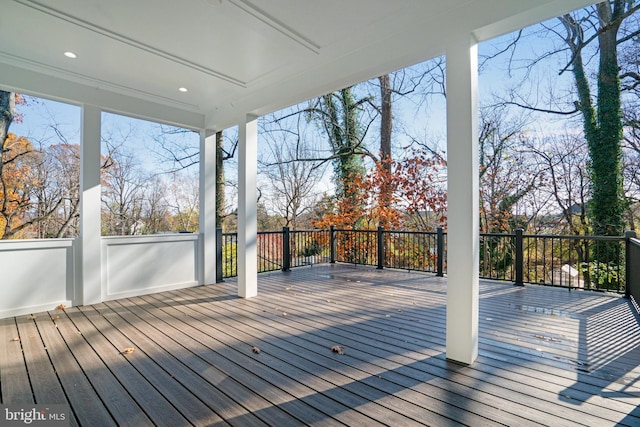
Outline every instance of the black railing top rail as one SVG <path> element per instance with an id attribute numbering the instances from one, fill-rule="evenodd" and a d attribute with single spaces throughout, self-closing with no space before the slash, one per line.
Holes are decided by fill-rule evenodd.
<path id="1" fill-rule="evenodd" d="M 280 231 L 258 231 L 257 234 L 260 235 L 282 235 L 282 230 L 278 230 Z"/>
<path id="2" fill-rule="evenodd" d="M 439 233 L 436 231 L 419 231 L 399 230 L 387 229 L 383 229 L 382 232 L 385 233 L 394 234 L 398 234 L 425 235 L 436 235 Z M 446 232 L 443 233 L 446 234 Z"/>
<path id="3" fill-rule="evenodd" d="M 289 230 L 290 233 L 317 232 L 329 232 L 329 229 L 299 229 L 295 230 Z M 282 234 L 282 230 L 270 230 L 268 231 L 258 231 L 257 233 L 258 235 L 263 234 L 277 234 L 281 235 Z M 236 235 L 239 233 L 236 231 L 232 231 L 230 232 L 225 232 L 221 233 L 225 236 Z M 342 231 L 337 229 L 336 229 L 336 231 Z M 352 231 L 350 230 L 343 230 L 346 231 Z"/>
<path id="4" fill-rule="evenodd" d="M 603 241 L 616 241 L 618 242 L 626 240 L 624 236 L 605 236 L 583 235 L 564 235 L 542 234 L 523 234 L 524 239 L 525 238 L 550 239 L 556 238 L 566 240 L 580 240 Z"/>
<path id="5" fill-rule="evenodd" d="M 620 242 L 625 240 L 625 236 L 606 236 L 584 235 L 567 235 L 545 234 L 523 234 L 522 237 L 525 238 L 550 239 L 577 240 L 609 241 L 616 241 Z M 482 233 L 481 231 L 480 236 L 483 237 L 500 237 L 504 238 L 509 237 L 514 237 L 517 235 L 514 233 Z"/>
<path id="6" fill-rule="evenodd" d="M 333 230 L 337 232 L 362 233 L 376 233 L 379 231 L 376 229 L 339 229 L 337 228 Z"/>
<path id="7" fill-rule="evenodd" d="M 505 238 L 510 237 L 514 237 L 517 235 L 514 233 L 482 233 L 482 232 L 478 234 L 482 237 L 496 237 Z"/>

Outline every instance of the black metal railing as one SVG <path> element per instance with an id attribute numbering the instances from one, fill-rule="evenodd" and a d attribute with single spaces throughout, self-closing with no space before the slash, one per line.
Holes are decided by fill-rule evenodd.
<path id="1" fill-rule="evenodd" d="M 326 263 L 330 261 L 330 230 L 296 230 L 294 231 L 289 231 L 289 238 L 284 240 L 289 240 L 289 268 L 311 265 L 322 263 Z"/>
<path id="2" fill-rule="evenodd" d="M 596 236 L 526 235 L 520 229 L 508 234 L 480 233 L 480 278 L 510 281 L 518 285 L 530 283 L 571 288 L 577 288 L 626 293 L 630 275 L 638 280 L 638 273 L 631 269 L 634 264 L 628 257 L 635 256 L 629 249 L 631 238 Z M 337 262 L 375 266 L 380 269 L 391 268 L 429 272 L 442 276 L 446 271 L 446 259 L 447 235 L 441 228 L 434 232 L 420 232 L 378 229 L 374 230 L 357 230 L 339 229 L 294 231 L 284 227 L 282 231 L 258 232 L 258 272 L 280 270 L 287 271 L 291 268 L 327 262 Z M 218 278 L 237 276 L 237 235 L 233 233 L 220 234 L 222 248 L 218 250 L 219 268 Z"/>
<path id="3" fill-rule="evenodd" d="M 633 304 L 640 313 L 640 240 L 638 240 L 635 232 L 630 231 L 625 234 L 626 246 L 626 290 L 625 295 L 631 298 Z"/>
<path id="4" fill-rule="evenodd" d="M 356 230 L 334 229 L 332 239 L 335 239 L 335 244 L 336 250 L 332 261 L 354 264 L 376 266 L 378 265 L 378 232 L 375 230 Z"/>
<path id="5" fill-rule="evenodd" d="M 339 262 L 375 266 L 380 269 L 387 268 L 432 272 L 442 276 L 446 268 L 445 257 L 446 243 L 446 235 L 440 227 L 437 232 L 421 232 L 385 230 L 381 227 L 376 230 L 359 230 L 337 229 L 331 228 L 330 233 L 333 250 L 331 262 Z"/>
<path id="6" fill-rule="evenodd" d="M 216 282 L 220 282 L 225 278 L 236 277 L 237 275 L 238 263 L 238 249 L 237 247 L 238 237 L 237 233 L 222 233 L 222 229 L 218 228 L 217 231 L 217 249 L 216 254 L 217 260 L 216 267 Z"/>
<path id="7" fill-rule="evenodd" d="M 282 231 L 257 232 L 257 253 L 258 263 L 257 268 L 259 273 L 280 270 L 286 271 L 293 267 L 317 264 L 330 261 L 330 230 L 301 230 L 291 231 L 285 226 Z M 225 278 L 236 277 L 238 265 L 238 233 L 223 233 L 219 227 L 217 233 L 217 258 L 216 281 L 220 282 Z"/>
<path id="8" fill-rule="evenodd" d="M 523 244 L 524 250 L 524 281 L 530 283 L 537 283 L 555 286 L 609 291 L 621 293 L 625 291 L 625 237 L 595 236 L 564 236 L 542 235 L 525 235 Z"/>
<path id="9" fill-rule="evenodd" d="M 490 279 L 512 281 L 516 284 L 532 283 L 553 286 L 599 290 L 621 293 L 625 291 L 625 237 L 557 235 L 526 235 L 519 229 L 512 234 L 480 234 L 480 277 Z"/>

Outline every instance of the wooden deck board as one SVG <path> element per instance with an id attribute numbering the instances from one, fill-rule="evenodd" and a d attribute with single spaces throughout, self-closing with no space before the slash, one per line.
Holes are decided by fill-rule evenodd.
<path id="1" fill-rule="evenodd" d="M 266 352 L 286 358 L 288 364 L 299 364 L 302 370 L 307 366 L 318 366 L 346 373 L 350 382 L 357 381 L 370 386 L 386 394 L 392 394 L 400 390 L 403 399 L 409 402 L 421 401 L 422 406 L 428 406 L 431 411 L 445 413 L 459 420 L 463 418 L 472 425 L 491 425 L 496 419 L 507 423 L 509 419 L 499 414 L 492 420 L 477 416 L 467 407 L 463 410 L 455 406 L 455 399 L 462 400 L 462 396 L 444 396 L 447 392 L 427 384 L 423 384 L 424 378 L 412 378 L 400 375 L 392 370 L 398 366 L 388 369 L 378 367 L 374 369 L 372 364 L 367 370 L 363 370 L 358 360 L 350 357 L 354 352 L 354 348 L 349 348 L 347 356 L 332 356 L 331 360 L 336 359 L 353 369 L 347 369 L 341 366 L 328 363 L 324 355 L 330 355 L 330 348 L 336 341 L 319 338 L 306 341 L 294 338 L 287 340 L 277 340 L 272 336 L 267 340 L 255 338 L 254 342 L 260 341 L 261 348 Z M 300 334 L 300 330 L 293 330 L 282 324 L 270 325 L 262 320 L 257 323 L 247 323 L 246 328 L 258 330 L 264 326 L 270 330 L 284 331 L 293 336 Z M 216 321 L 222 323 L 228 327 L 234 327 L 233 311 L 226 320 L 217 316 Z M 431 419 L 437 425 L 451 423 L 451 419 Z M 320 370 L 312 373 L 313 377 L 326 375 Z M 287 317 L 296 323 L 297 319 L 293 313 Z M 424 401 L 431 401 L 431 405 L 425 405 Z M 483 406 L 484 404 L 475 401 L 476 405 Z M 426 422 L 426 418 L 417 418 Z"/>
<path id="2" fill-rule="evenodd" d="M 146 398 L 136 400 L 140 407 L 155 424 L 165 423 L 177 427 L 191 425 L 169 401 L 131 364 L 123 353 L 121 349 L 116 348 L 103 334 L 98 332 L 85 315 L 77 308 L 67 308 L 65 313 L 79 332 L 95 352 L 104 362 L 112 373 L 132 397 L 144 396 Z"/>
<path id="3" fill-rule="evenodd" d="M 229 398 L 236 406 L 245 405 L 249 412 L 268 422 L 276 424 L 289 422 L 293 415 L 287 416 L 282 409 L 271 402 L 274 401 L 283 403 L 294 399 L 292 397 L 282 396 L 282 392 L 265 382 L 242 366 L 221 357 L 214 357 L 214 350 L 202 344 L 201 332 L 187 323 L 174 327 L 171 323 L 179 323 L 179 319 L 172 319 L 167 316 L 168 322 L 163 324 L 161 319 L 153 318 L 130 301 L 125 301 L 126 306 L 120 306 L 128 311 L 119 310 L 119 314 L 133 320 L 134 312 L 143 320 L 162 325 L 155 332 L 148 328 L 144 331 L 148 336 L 153 337 L 154 341 L 174 354 L 179 351 L 181 360 L 194 371 L 199 373 L 204 379 L 213 384 L 224 384 L 224 390 Z M 304 412 L 295 407 L 293 413 L 298 416 L 305 416 Z M 218 402 L 213 406 L 218 407 L 223 406 Z M 310 418 L 315 414 L 308 410 Z M 200 342 L 195 338 L 201 338 Z M 246 350 L 250 352 L 250 347 Z"/>
<path id="4" fill-rule="evenodd" d="M 56 325 L 47 312 L 44 316 L 38 315 L 34 320 L 55 371 L 80 425 L 116 425 L 108 409 L 97 395 L 94 389 L 82 370 L 75 357 L 69 350 Z M 38 379 L 32 378 L 32 382 Z M 42 403 L 51 403 L 46 401 Z"/>
<path id="5" fill-rule="evenodd" d="M 528 381 L 516 382 L 508 380 L 499 382 L 492 381 L 501 388 L 507 389 L 516 387 L 517 388 L 524 392 L 530 388 L 529 395 L 538 396 L 542 390 L 543 393 L 545 390 L 541 388 L 529 387 L 531 382 L 537 382 L 541 384 L 545 384 L 543 380 L 539 380 L 540 372 L 537 379 L 535 376 L 526 380 Z M 393 353 L 397 351 L 398 348 L 406 347 L 401 339 L 399 339 L 393 336 L 399 332 L 390 332 L 385 338 L 386 341 L 397 341 L 392 344 L 376 343 L 374 349 L 379 348 L 387 347 L 388 353 L 380 356 L 387 358 L 393 357 Z M 591 414 L 597 413 L 599 410 L 605 417 L 609 407 L 611 402 L 603 402 L 603 407 L 590 407 L 587 411 Z M 362 326 L 360 326 L 361 330 L 347 330 L 344 335 L 345 338 L 366 336 L 367 331 L 363 331 Z M 420 333 L 420 326 L 413 326 L 410 324 L 403 325 L 399 323 L 403 326 L 397 329 L 418 328 L 413 332 Z M 568 391 L 564 394 L 566 398 L 570 393 L 575 398 L 581 396 L 577 396 L 572 392 Z M 317 318 L 314 317 L 313 326 L 317 325 Z M 370 332 L 368 336 L 374 339 L 376 338 Z M 400 363 L 410 363 L 412 361 L 404 360 Z M 350 326 L 345 326 L 341 329 L 348 329 Z M 306 309 L 305 314 L 310 313 Z M 521 384 L 525 384 L 524 385 L 521 390 Z M 558 392 L 555 389 L 553 393 Z M 491 376 L 489 379 L 493 379 Z M 347 319 L 342 319 L 346 321 Z"/>
<path id="6" fill-rule="evenodd" d="M 176 388 L 184 402 L 183 413 L 193 421 L 207 425 L 227 425 L 225 421 L 214 409 L 218 402 L 215 388 L 192 371 L 180 361 L 181 353 L 175 352 L 171 353 L 161 346 L 143 331 L 132 325 L 121 317 L 106 304 L 100 304 L 96 306 L 100 311 L 100 316 L 106 320 L 111 326 L 105 328 L 114 329 L 127 338 L 126 344 L 121 347 L 122 349 L 133 348 L 133 352 L 127 355 L 128 360 L 136 362 L 137 368 L 141 370 L 148 379 L 151 374 L 158 385 L 166 391 Z M 138 326 L 146 328 L 141 322 Z"/>
<path id="7" fill-rule="evenodd" d="M 2 375 L 1 391 L 2 399 L 0 403 L 5 401 L 20 404 L 33 404 L 34 402 L 32 391 L 22 352 L 20 340 L 14 318 L 8 319 L 0 319 L 0 353 L 0 371 Z"/>
<path id="8" fill-rule="evenodd" d="M 368 350 L 381 360 L 388 362 L 374 370 L 370 370 L 369 374 L 376 376 L 382 373 L 386 373 L 386 377 L 393 376 L 396 382 L 400 384 L 410 381 L 419 382 L 426 381 L 432 375 L 433 369 L 429 368 L 429 372 L 422 375 L 417 375 L 417 378 L 408 378 L 397 375 L 396 369 L 400 369 L 404 366 L 404 371 L 408 370 L 404 364 L 417 365 L 422 361 L 406 359 L 399 363 L 393 364 L 389 363 L 389 359 L 403 346 L 392 345 L 388 346 L 383 342 L 379 342 L 372 346 L 368 346 Z M 306 307 L 300 317 L 295 308 L 287 309 L 288 316 L 274 317 L 282 322 L 275 327 L 267 326 L 271 329 L 276 330 L 285 330 L 287 321 L 295 322 L 298 326 L 303 317 L 312 316 L 313 320 L 308 325 L 313 334 L 327 338 L 331 336 L 325 331 L 324 324 L 319 320 L 318 316 L 313 314 L 308 307 Z M 537 399 L 532 402 L 538 404 L 539 410 L 536 417 L 532 417 L 534 421 L 543 422 L 547 422 L 551 421 L 555 425 L 575 425 L 575 421 L 566 419 L 557 419 L 553 420 L 545 411 L 548 405 L 547 401 L 541 401 L 534 396 L 541 391 L 534 388 L 529 395 L 523 396 L 519 403 L 530 403 L 530 399 Z M 483 402 L 473 402 L 476 407 L 469 407 L 469 400 L 465 401 L 466 405 L 464 408 L 467 413 L 476 410 L 487 415 L 497 412 L 499 408 L 509 401 L 510 394 L 508 387 L 504 391 L 505 386 L 504 381 L 489 391 L 501 398 L 497 400 L 493 399 L 496 406 L 492 407 L 486 407 L 483 412 L 477 409 L 478 406 L 482 406 Z M 337 334 L 344 340 L 348 340 L 354 344 L 358 343 L 367 346 L 367 343 L 360 340 L 361 335 L 358 331 L 345 333 L 347 334 Z M 572 415 L 578 415 L 585 420 L 585 425 L 592 425 L 602 420 L 594 417 L 587 413 L 580 412 Z M 451 398 L 446 404 L 452 406 L 447 406 L 447 412 L 457 419 L 460 419 L 460 414 L 455 411 L 455 402 Z M 331 347 L 331 340 L 326 340 L 317 345 L 315 351 L 319 353 Z M 373 354 L 359 351 L 360 360 L 366 361 Z M 286 299 L 279 298 L 277 305 L 280 310 L 285 310 Z M 300 335 L 301 329 L 295 330 L 287 330 L 288 335 L 295 336 Z M 422 401 L 426 400 L 425 396 L 433 396 L 433 390 L 427 390 L 422 397 Z M 490 399 L 491 395 L 480 395 L 479 400 L 485 402 Z M 307 343 L 300 344 L 300 349 L 310 346 L 309 341 L 314 342 L 308 339 Z M 482 420 L 474 420 L 471 425 L 477 425 Z M 378 349 L 387 347 L 387 352 L 382 352 Z M 526 412 L 532 410 L 525 405 L 524 410 Z M 519 408 L 518 413 L 522 416 L 523 409 Z M 336 327 L 330 323 L 325 326 L 330 327 Z M 261 302 L 260 307 L 265 307 L 264 302 Z M 514 420 L 512 419 L 507 421 L 511 424 Z M 260 324 L 267 323 L 263 319 Z M 414 372 L 420 372 L 415 368 L 413 368 Z M 439 409 L 441 412 L 445 410 L 441 407 Z M 340 341 L 346 345 L 346 341 Z M 471 390 L 477 394 L 476 390 Z M 320 363 L 315 360 L 314 363 Z"/>
<path id="9" fill-rule="evenodd" d="M 462 366 L 445 359 L 446 280 L 425 274 L 339 265 L 321 265 L 285 273 L 272 273 L 259 276 L 259 297 L 246 300 L 235 297 L 236 281 L 119 300 L 94 305 L 0 320 L 0 393 L 1 403 L 70 403 L 72 425 L 319 425 L 555 425 L 640 425 L 640 322 L 626 301 L 616 296 L 533 286 L 514 287 L 506 283 L 483 281 L 480 286 L 479 357 L 472 366 Z M 331 352 L 332 345 L 344 346 L 344 356 Z M 122 354 L 126 347 L 136 348 L 132 354 Z M 254 345 L 262 351 L 253 354 Z"/>
<path id="10" fill-rule="evenodd" d="M 30 316 L 26 316 L 15 319 L 18 327 L 18 332 L 23 352 L 24 361 L 29 377 L 35 403 L 38 404 L 69 404 L 68 400 L 57 372 L 54 368 L 49 357 L 49 352 L 42 339 L 35 323 L 35 319 L 40 316 L 48 318 L 48 313 L 41 313 Z M 70 412 L 70 424 L 73 426 L 80 425 L 75 413 Z M 8 404 L 14 401 L 3 399 L 3 403 Z"/>
<path id="11" fill-rule="evenodd" d="M 257 375 L 263 375 L 271 370 L 271 366 L 266 365 L 262 360 L 264 357 L 262 354 L 253 358 L 257 361 L 261 362 L 252 364 Z M 398 414 L 392 414 L 384 415 L 385 411 L 380 411 L 380 417 L 388 417 L 382 421 L 390 423 L 399 422 L 406 424 L 410 423 L 410 419 Z M 219 339 L 224 340 L 223 343 L 231 349 L 235 344 L 232 337 L 223 337 L 224 331 L 220 330 L 214 333 L 212 329 L 207 330 Z M 225 329 L 232 330 L 234 335 L 241 334 L 243 328 L 241 324 L 237 324 L 232 327 Z M 290 372 L 291 363 L 290 359 L 293 355 L 289 352 L 289 359 L 286 361 L 284 373 L 290 375 L 294 375 Z M 271 376 L 271 381 L 277 381 L 280 385 L 284 376 L 276 374 Z M 241 346 L 247 353 L 250 352 L 251 345 L 244 342 Z M 322 409 L 332 414 L 336 413 L 331 411 L 331 406 L 323 406 Z M 341 415 L 344 408 L 333 405 L 334 409 L 339 408 L 338 414 Z M 359 421 L 369 424 L 374 422 L 364 418 Z M 361 403 L 368 404 L 371 399 L 364 399 Z M 311 401 L 319 398 L 311 394 Z M 356 422 L 356 420 L 345 419 L 349 423 Z M 258 344 L 254 338 L 250 341 L 255 344 Z M 306 383 L 307 375 L 303 377 Z M 304 401 L 309 402 L 308 396 Z M 328 352 L 331 350 L 324 349 Z M 242 357 L 241 355 L 235 357 Z M 376 410 L 372 408 L 370 410 Z"/>
<path id="12" fill-rule="evenodd" d="M 200 321 L 189 320 L 188 324 L 182 321 L 186 317 L 182 312 L 169 306 L 163 306 L 152 299 L 153 296 L 142 297 L 151 306 L 158 308 L 151 309 L 156 315 L 172 324 L 176 325 L 179 334 L 176 338 L 186 342 L 190 348 L 197 348 L 208 342 L 214 347 L 207 355 L 210 362 L 226 370 L 239 373 L 233 376 L 240 379 L 249 375 L 245 380 L 252 380 L 251 376 L 256 376 L 263 380 L 256 383 L 252 381 L 252 388 L 259 393 L 261 389 L 271 389 L 287 391 L 261 395 L 269 399 L 271 404 L 283 408 L 302 421 L 308 423 L 313 423 L 321 421 L 325 424 L 330 425 L 332 420 L 323 411 L 339 410 L 341 413 L 350 409 L 336 401 L 320 398 L 314 394 L 311 388 L 295 380 L 295 372 L 290 372 L 290 365 L 285 364 L 286 375 L 279 370 L 276 362 L 272 364 L 267 364 L 262 361 L 270 357 L 263 353 L 257 354 L 252 352 L 253 343 L 243 341 L 234 337 L 243 335 L 238 324 L 231 329 L 234 335 L 228 335 L 221 331 L 217 331 Z M 364 417 L 345 417 L 342 421 L 350 424 L 361 423 L 374 424 L 374 420 Z M 196 345 L 189 343 L 189 337 L 198 341 Z M 248 372 L 237 371 L 241 367 Z"/>

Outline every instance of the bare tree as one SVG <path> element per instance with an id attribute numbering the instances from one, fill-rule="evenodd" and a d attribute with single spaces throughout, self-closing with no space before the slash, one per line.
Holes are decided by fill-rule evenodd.
<path id="1" fill-rule="evenodd" d="M 481 112 L 481 127 L 479 135 L 480 171 L 481 231 L 489 233 L 494 233 L 510 231 L 517 226 L 526 226 L 529 220 L 524 212 L 514 212 L 520 202 L 531 194 L 535 188 L 539 186 L 542 172 L 532 164 L 523 147 L 527 138 L 524 131 L 525 123 L 522 117 L 516 118 L 508 118 L 507 108 L 496 109 L 492 108 L 484 108 Z"/>
<path id="2" fill-rule="evenodd" d="M 173 174 L 171 183 L 169 186 L 168 202 L 173 215 L 174 231 L 191 232 L 198 232 L 199 208 L 199 182 L 197 178 L 197 171 L 190 175 L 178 174 Z"/>
<path id="3" fill-rule="evenodd" d="M 144 203 L 144 191 L 148 178 L 144 175 L 140 166 L 133 155 L 124 152 L 123 143 L 116 145 L 107 141 L 108 153 L 107 158 L 110 165 L 104 170 L 102 191 L 103 213 L 103 234 L 110 235 L 129 235 L 140 234 L 144 226 L 142 215 Z"/>
<path id="4" fill-rule="evenodd" d="M 577 135 L 564 134 L 566 135 L 552 135 L 541 141 L 527 141 L 527 147 L 537 160 L 540 170 L 544 172 L 544 184 L 538 188 L 538 198 L 543 198 L 545 193 L 559 207 L 560 215 L 550 215 L 551 224 L 545 224 L 564 234 L 572 234 L 576 235 L 587 234 L 588 229 L 587 206 L 588 208 L 590 180 L 588 166 L 589 156 L 586 141 Z"/>
<path id="5" fill-rule="evenodd" d="M 156 176 L 151 179 L 146 188 L 145 195 L 145 202 L 142 211 L 142 216 L 144 223 L 143 234 L 154 234 L 165 231 L 169 231 L 172 229 L 170 208 L 167 198 L 169 192 L 169 188 L 161 177 Z"/>
<path id="6" fill-rule="evenodd" d="M 317 202 L 318 192 L 317 186 L 324 174 L 324 162 L 320 160 L 315 162 L 307 161 L 296 161 L 296 159 L 310 159 L 318 156 L 317 152 L 309 147 L 310 143 L 305 128 L 302 124 L 303 119 L 302 115 L 290 116 L 285 129 L 283 121 L 272 122 L 271 126 L 262 133 L 267 143 L 268 151 L 261 153 L 260 163 L 262 172 L 268 179 L 269 187 L 263 189 L 267 194 L 272 210 L 282 216 L 285 225 L 294 228 L 298 228 L 298 218 L 303 214 L 310 212 Z"/>

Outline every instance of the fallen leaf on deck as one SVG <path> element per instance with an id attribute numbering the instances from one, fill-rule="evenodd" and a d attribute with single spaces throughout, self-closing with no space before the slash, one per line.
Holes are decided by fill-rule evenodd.
<path id="1" fill-rule="evenodd" d="M 286 287 L 285 290 L 289 290 L 292 288 L 290 287 Z"/>
<path id="2" fill-rule="evenodd" d="M 26 318 L 29 320 L 35 320 L 36 318 L 36 316 L 32 315 L 31 315 Z"/>
<path id="3" fill-rule="evenodd" d="M 59 317 L 61 316 L 54 316 L 56 317 L 51 317 L 51 320 L 54 321 L 61 318 Z"/>
<path id="4" fill-rule="evenodd" d="M 11 340 L 12 341 L 20 341 L 20 338 L 18 337 L 16 337 Z"/>
<path id="5" fill-rule="evenodd" d="M 331 351 L 340 355 L 343 355 L 344 353 L 344 349 L 343 347 L 338 345 L 335 345 L 331 347 Z"/>
<path id="6" fill-rule="evenodd" d="M 285 312 L 282 313 L 283 316 L 287 316 L 287 313 Z"/>
<path id="7" fill-rule="evenodd" d="M 258 354 L 262 351 L 257 347 L 255 346 L 252 348 L 252 352 L 256 354 Z"/>
<path id="8" fill-rule="evenodd" d="M 66 307 L 66 305 L 62 304 L 58 304 L 60 305 L 56 306 L 56 309 L 60 310 L 64 310 Z"/>
<path id="9" fill-rule="evenodd" d="M 135 350 L 135 348 L 129 347 L 130 348 L 125 348 L 122 353 L 125 354 L 130 354 L 134 352 Z"/>

